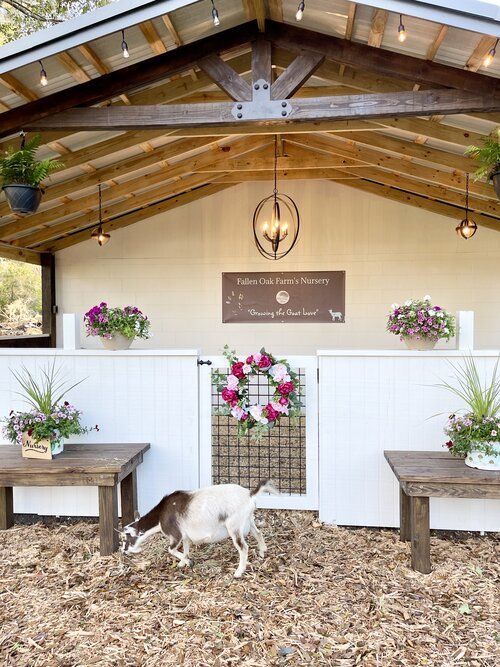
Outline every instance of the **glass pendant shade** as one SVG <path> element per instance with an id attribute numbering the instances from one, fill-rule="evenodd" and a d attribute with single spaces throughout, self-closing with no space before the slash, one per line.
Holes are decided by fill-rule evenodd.
<path id="1" fill-rule="evenodd" d="M 91 238 L 97 242 L 99 246 L 103 246 L 109 241 L 111 237 L 109 233 L 104 232 L 102 225 L 102 200 L 101 183 L 98 187 L 99 199 L 99 206 L 98 210 L 99 214 L 99 223 L 97 227 L 93 230 L 91 234 Z"/>
<path id="2" fill-rule="evenodd" d="M 464 239 L 468 239 L 472 237 L 476 233 L 477 229 L 477 224 L 472 220 L 468 218 L 464 218 L 459 224 L 456 228 L 456 231 L 459 236 Z"/>

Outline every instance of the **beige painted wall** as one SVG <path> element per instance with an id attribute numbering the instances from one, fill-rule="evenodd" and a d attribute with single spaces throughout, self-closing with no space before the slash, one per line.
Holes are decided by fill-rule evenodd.
<path id="1" fill-rule="evenodd" d="M 385 332 L 385 319 L 390 303 L 430 293 L 435 303 L 451 310 L 474 310 L 476 314 L 476 348 L 500 348 L 500 233 L 481 228 L 473 239 L 464 242 L 454 234 L 455 221 L 364 193 L 332 182 L 288 182 L 282 190 L 295 198 L 302 216 L 302 232 L 297 248 L 285 259 L 275 263 L 261 257 L 253 245 L 251 225 L 252 211 L 259 200 L 270 192 L 270 184 L 257 183 L 244 184 L 116 232 L 108 245 L 100 249 L 92 240 L 57 253 L 58 311 L 82 313 L 101 299 L 113 305 L 137 304 L 153 322 L 154 339 L 139 346 L 200 348 L 204 353 L 217 353 L 226 342 L 244 353 L 264 344 L 278 353 L 310 354 L 320 348 L 401 348 L 399 340 Z M 228 271 L 295 270 L 346 270 L 346 324 L 221 324 L 221 272 Z M 83 339 L 86 348 L 100 345 L 93 339 Z"/>

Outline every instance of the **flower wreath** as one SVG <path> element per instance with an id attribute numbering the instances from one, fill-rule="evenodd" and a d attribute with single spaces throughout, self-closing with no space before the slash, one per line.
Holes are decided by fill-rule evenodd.
<path id="1" fill-rule="evenodd" d="M 218 390 L 226 405 L 220 410 L 222 414 L 230 415 L 238 421 L 238 435 L 244 435 L 250 433 L 255 437 L 260 437 L 271 430 L 279 421 L 282 415 L 293 417 L 299 417 L 302 404 L 300 400 L 300 385 L 297 373 L 293 371 L 285 359 L 278 360 L 263 348 L 260 352 L 248 356 L 244 361 L 240 361 L 236 355 L 235 351 L 231 351 L 226 344 L 223 354 L 230 366 L 230 374 L 214 374 Z M 266 376 L 270 385 L 274 390 L 271 400 L 265 405 L 257 404 L 250 404 L 249 391 L 249 376 L 259 374 Z"/>

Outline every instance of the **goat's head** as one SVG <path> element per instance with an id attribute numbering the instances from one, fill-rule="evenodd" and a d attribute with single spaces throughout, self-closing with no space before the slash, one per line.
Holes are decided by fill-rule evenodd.
<path id="1" fill-rule="evenodd" d="M 138 540 L 144 532 L 139 529 L 138 523 L 139 525 L 140 516 L 137 511 L 135 514 L 135 520 L 129 524 L 121 531 L 119 531 L 120 539 L 120 550 L 124 553 L 139 553 L 142 549 L 138 546 L 136 546 Z"/>

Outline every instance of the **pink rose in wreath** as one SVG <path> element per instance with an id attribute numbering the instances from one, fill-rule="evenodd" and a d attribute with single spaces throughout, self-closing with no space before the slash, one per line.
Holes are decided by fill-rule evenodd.
<path id="1" fill-rule="evenodd" d="M 246 364 L 247 364 L 251 365 L 254 361 L 253 355 L 251 355 L 246 358 Z"/>
<path id="2" fill-rule="evenodd" d="M 278 391 L 282 396 L 286 396 L 293 392 L 295 388 L 294 383 L 290 381 L 291 382 L 286 382 L 278 386 Z"/>
<path id="3" fill-rule="evenodd" d="M 236 376 L 238 379 L 242 379 L 246 376 L 245 375 L 243 368 L 244 365 L 243 362 L 237 362 L 232 365 L 231 370 L 232 375 Z"/>
<path id="4" fill-rule="evenodd" d="M 269 421 L 275 421 L 278 419 L 279 415 L 278 411 L 274 409 L 270 402 L 265 406 L 265 410 L 267 417 Z"/>
<path id="5" fill-rule="evenodd" d="M 272 363 L 270 357 L 266 355 L 262 355 L 258 363 L 259 368 L 262 370 L 266 369 L 270 367 Z"/>
<path id="6" fill-rule="evenodd" d="M 237 392 L 233 390 L 230 389 L 224 388 L 221 393 L 222 398 L 225 402 L 230 403 L 237 398 Z"/>

